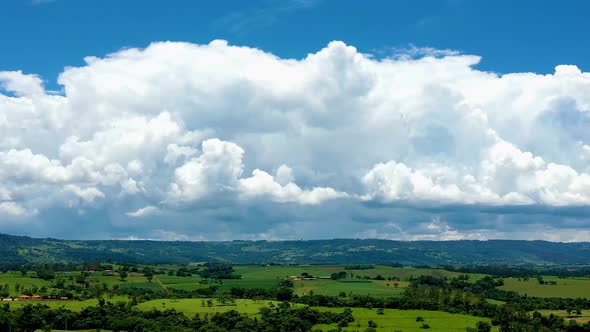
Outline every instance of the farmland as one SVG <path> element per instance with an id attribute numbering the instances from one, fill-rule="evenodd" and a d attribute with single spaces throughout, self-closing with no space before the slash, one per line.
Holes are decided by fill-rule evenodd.
<path id="1" fill-rule="evenodd" d="M 101 285 L 107 289 L 115 287 L 123 289 L 134 288 L 158 290 L 171 289 L 192 291 L 215 285 L 218 294 L 229 292 L 233 288 L 247 288 L 273 289 L 281 279 L 294 278 L 294 293 L 300 296 L 310 294 L 337 296 L 344 294 L 349 295 L 367 295 L 379 297 L 391 297 L 400 296 L 413 278 L 420 276 L 431 276 L 439 278 L 455 278 L 462 273 L 430 268 L 396 267 L 376 265 L 366 269 L 348 269 L 342 265 L 307 265 L 303 266 L 257 265 L 234 265 L 235 272 L 241 278 L 221 280 L 206 279 L 196 274 L 180 276 L 168 272 L 178 269 L 179 265 L 158 266 L 142 265 L 138 269 L 147 268 L 162 271 L 154 276 L 153 280 L 148 280 L 141 272 L 130 272 L 123 281 L 117 272 L 109 273 L 97 272 L 89 273 L 85 278 L 86 286 Z M 567 297 L 572 298 L 581 297 L 590 298 L 590 278 L 561 278 L 544 276 L 545 284 L 540 284 L 536 278 L 502 278 L 504 284 L 498 289 L 536 297 Z M 24 274 L 20 272 L 8 272 L 0 274 L 0 286 L 7 285 L 9 297 L 18 297 L 24 289 L 34 293 L 51 290 L 52 282 L 35 277 L 35 272 L 30 271 Z M 81 272 L 58 272 L 54 281 L 62 279 L 64 286 L 75 287 L 77 277 Z M 468 279 L 471 283 L 484 278 L 486 274 L 468 274 Z M 334 280 L 330 280 L 333 273 L 344 273 L 345 277 Z M 305 279 L 298 277 L 303 275 L 311 276 Z"/>
<path id="2" fill-rule="evenodd" d="M 387 309 L 380 314 L 374 309 L 355 308 L 352 313 L 356 323 L 351 324 L 350 330 L 366 329 L 368 320 L 374 321 L 378 326 L 377 331 L 391 331 L 395 330 L 410 331 L 424 331 L 420 327 L 423 322 L 416 322 L 416 317 L 422 317 L 433 331 L 465 331 L 465 327 L 472 327 L 479 321 L 489 321 L 489 319 L 434 311 L 416 310 L 399 310 Z M 277 305 L 276 301 L 235 300 L 235 305 L 217 306 L 219 305 L 207 306 L 206 299 L 186 299 L 184 300 L 157 300 L 141 303 L 137 307 L 143 310 L 173 308 L 190 316 L 197 314 L 213 314 L 217 312 L 222 312 L 234 309 L 249 315 L 256 316 L 262 306 Z M 320 311 L 342 312 L 343 308 L 328 308 L 318 307 Z M 318 325 L 314 327 L 325 330 L 338 328 L 334 325 Z"/>
<path id="3" fill-rule="evenodd" d="M 581 315 L 570 314 L 565 310 L 540 310 L 539 312 L 544 315 L 548 316 L 552 314 L 569 320 L 571 319 L 575 320 L 579 323 L 585 323 L 590 322 L 590 311 L 582 311 Z"/>
<path id="4" fill-rule="evenodd" d="M 480 322 L 491 323 L 491 315 L 481 317 L 487 311 L 494 311 L 514 300 L 527 301 L 528 297 L 519 297 L 510 291 L 528 295 L 534 305 L 541 306 L 543 314 L 577 320 L 581 324 L 588 322 L 587 312 L 590 303 L 572 299 L 576 297 L 589 297 L 590 278 L 581 277 L 558 278 L 550 276 L 508 277 L 501 278 L 479 273 L 460 273 L 439 268 L 368 265 L 234 265 L 223 263 L 194 264 L 185 265 L 114 264 L 94 265 L 93 270 L 47 272 L 47 268 L 39 270 L 0 273 L 0 288 L 9 299 L 4 301 L 15 314 L 30 304 L 43 304 L 50 310 L 64 310 L 87 315 L 83 309 L 106 305 L 101 298 L 113 304 L 108 304 L 109 310 L 130 310 L 129 315 L 152 315 L 160 313 L 179 313 L 189 318 L 197 315 L 205 320 L 237 312 L 247 319 L 266 319 L 280 309 L 286 315 L 296 315 L 296 311 L 287 311 L 283 306 L 289 300 L 292 310 L 311 308 L 327 315 L 329 323 L 314 323 L 314 328 L 326 331 L 335 330 L 340 327 L 342 331 L 421 331 L 427 326 L 432 331 L 464 331 Z M 337 320 L 346 308 L 350 308 L 351 321 L 345 324 Z M 39 295 L 41 300 L 12 299 L 22 294 Z M 498 301 L 496 296 L 509 294 L 506 300 Z M 569 313 L 558 308 L 571 308 Z M 65 295 L 68 300 L 56 300 Z M 551 298 L 565 298 L 558 302 Z"/>
<path id="5" fill-rule="evenodd" d="M 563 297 L 578 298 L 576 297 L 590 298 L 590 278 L 559 278 L 550 276 L 548 277 L 543 277 L 544 281 L 544 284 L 540 284 L 536 278 L 531 278 L 527 280 L 516 278 L 505 278 L 503 286 L 499 287 L 499 289 L 518 292 L 519 294 L 540 297 Z M 548 283 L 550 282 L 555 282 L 555 285 Z"/>
<path id="6" fill-rule="evenodd" d="M 405 310 L 387 309 L 383 311 L 383 314 L 379 314 L 377 310 L 360 308 L 352 310 L 355 318 L 355 323 L 351 324 L 351 327 L 342 331 L 353 331 L 362 330 L 368 327 L 368 322 L 373 320 L 377 325 L 377 331 L 396 331 L 413 332 L 424 331 L 423 324 L 428 324 L 430 330 L 444 332 L 465 331 L 467 327 L 474 327 L 478 321 L 484 321 L 488 322 L 491 320 L 477 317 L 433 311 L 417 310 Z M 319 325 L 316 327 L 324 330 L 337 329 L 337 325 Z M 321 310 L 337 311 L 339 309 L 325 308 Z M 417 322 L 416 317 L 422 317 L 423 321 Z"/>

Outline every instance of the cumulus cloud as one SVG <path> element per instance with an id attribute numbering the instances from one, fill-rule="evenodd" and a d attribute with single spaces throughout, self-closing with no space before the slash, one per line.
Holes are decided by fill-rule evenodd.
<path id="1" fill-rule="evenodd" d="M 37 212 L 36 210 L 30 211 L 28 211 L 14 202 L 9 201 L 7 202 L 0 202 L 0 216 L 5 216 L 20 217 L 32 215 L 36 214 Z"/>
<path id="2" fill-rule="evenodd" d="M 20 71 L 0 71 L 0 202 L 3 213 L 47 226 L 60 213 L 74 224 L 78 209 L 109 223 L 95 223 L 97 229 L 114 237 L 131 228 L 136 237 L 152 238 L 156 229 L 197 238 L 267 237 L 280 238 L 282 234 L 300 234 L 308 227 L 332 218 L 341 224 L 339 237 L 360 234 L 391 223 L 391 213 L 410 221 L 420 219 L 420 224 L 402 223 L 408 238 L 433 235 L 421 224 L 433 219 L 432 210 L 444 215 L 445 225 L 437 238 L 470 238 L 468 234 L 508 237 L 518 218 L 556 229 L 587 229 L 586 215 L 590 204 L 590 75 L 573 65 L 558 65 L 553 74 L 513 73 L 503 75 L 477 70 L 478 56 L 414 47 L 404 56 L 379 59 L 338 41 L 301 59 L 284 59 L 255 48 L 236 46 L 217 40 L 205 45 L 177 42 L 157 42 L 144 49 L 130 48 L 102 57 L 89 56 L 82 67 L 67 67 L 58 78 L 63 95 L 48 94 L 40 77 Z M 153 215 L 149 223 L 140 224 L 136 217 Z M 328 227 L 315 237 L 332 237 Z M 145 206 L 130 212 L 129 206 Z"/>
<path id="3" fill-rule="evenodd" d="M 82 199 L 86 202 L 92 202 L 96 199 L 100 198 L 104 198 L 106 196 L 101 191 L 96 188 L 92 187 L 86 188 L 82 188 L 76 185 L 70 184 L 65 186 L 65 191 L 70 192 Z"/>
<path id="4" fill-rule="evenodd" d="M 194 158 L 179 167 L 175 171 L 175 182 L 171 184 L 170 195 L 171 196 L 182 201 L 191 201 L 196 200 L 212 192 L 222 191 L 226 189 L 230 189 L 234 187 L 243 170 L 242 157 L 244 150 L 239 146 L 233 143 L 222 141 L 215 138 L 203 141 L 202 146 L 202 153 L 198 158 Z"/>
<path id="5" fill-rule="evenodd" d="M 129 212 L 126 213 L 127 216 L 136 218 L 138 217 L 142 217 L 154 214 L 155 213 L 159 210 L 157 207 L 153 206 L 146 206 L 135 211 Z"/>
<path id="6" fill-rule="evenodd" d="M 243 195 L 247 198 L 260 196 L 269 198 L 274 201 L 283 203 L 288 202 L 293 202 L 301 204 L 309 204 L 313 205 L 322 203 L 323 201 L 349 196 L 345 193 L 340 192 L 328 187 L 315 187 L 309 190 L 303 190 L 296 184 L 290 181 L 288 177 L 286 166 L 282 165 L 278 172 L 277 176 L 283 184 L 277 182 L 273 176 L 265 172 L 258 169 L 253 170 L 251 177 L 240 180 L 240 189 Z"/>

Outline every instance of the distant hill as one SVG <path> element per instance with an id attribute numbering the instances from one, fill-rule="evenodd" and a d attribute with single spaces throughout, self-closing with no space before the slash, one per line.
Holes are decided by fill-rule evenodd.
<path id="1" fill-rule="evenodd" d="M 61 262 L 122 261 L 142 263 L 182 263 L 218 260 L 237 264 L 258 263 L 329 264 L 365 263 L 370 264 L 385 264 L 397 262 L 402 264 L 439 266 L 444 265 L 505 264 L 511 265 L 580 264 L 590 264 L 590 243 L 559 243 L 540 241 L 499 240 L 479 241 L 398 241 L 367 239 L 345 239 L 294 241 L 242 241 L 220 242 L 187 242 L 100 240 L 87 241 L 73 240 L 41 239 L 0 234 L 0 264 L 53 263 Z"/>

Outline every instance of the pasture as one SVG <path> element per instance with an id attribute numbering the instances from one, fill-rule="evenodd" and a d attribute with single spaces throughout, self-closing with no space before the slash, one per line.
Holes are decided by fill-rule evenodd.
<path id="1" fill-rule="evenodd" d="M 344 328 L 343 331 L 350 331 L 363 330 L 368 327 L 368 320 L 376 322 L 378 326 L 377 331 L 391 331 L 400 330 L 405 332 L 424 331 L 420 327 L 423 323 L 427 323 L 432 331 L 450 332 L 459 331 L 465 331 L 465 327 L 473 327 L 479 321 L 488 321 L 490 319 L 435 311 L 385 309 L 383 315 L 378 314 L 378 309 L 352 308 L 355 322 L 351 323 L 348 328 Z M 178 300 L 154 300 L 138 304 L 137 308 L 144 310 L 156 309 L 161 310 L 174 308 L 190 317 L 196 314 L 202 315 L 228 311 L 234 309 L 241 313 L 253 316 L 257 314 L 262 307 L 279 304 L 274 301 L 236 300 L 234 305 L 218 305 L 216 299 L 212 299 L 213 306 L 207 306 L 207 299 L 180 299 Z M 317 309 L 335 312 L 342 312 L 345 308 L 325 308 L 321 307 Z M 333 325 L 318 325 L 314 328 L 319 328 L 326 331 L 337 327 Z M 416 322 L 417 316 L 423 317 L 425 322 Z"/>
<path id="2" fill-rule="evenodd" d="M 392 331 L 415 332 L 424 331 L 425 329 L 421 328 L 422 324 L 428 324 L 430 331 L 451 332 L 459 331 L 464 332 L 467 327 L 474 327 L 477 322 L 482 321 L 490 322 L 490 319 L 457 314 L 453 314 L 437 311 L 385 309 L 381 316 L 376 309 L 372 309 L 352 308 L 355 321 L 341 331 L 362 331 L 369 327 L 368 322 L 371 320 L 377 324 L 377 331 Z M 325 331 L 338 328 L 334 325 L 317 325 L 316 327 Z M 327 308 L 320 308 L 324 310 L 339 312 L 343 309 Z M 417 317 L 422 317 L 424 321 L 420 322 L 415 321 Z M 497 329 L 492 330 L 497 332 Z"/>
<path id="3" fill-rule="evenodd" d="M 57 300 L 49 300 L 37 301 L 29 300 L 25 301 L 21 301 L 1 302 L 4 303 L 9 303 L 11 309 L 17 309 L 24 306 L 31 304 L 33 305 L 38 304 L 46 305 L 53 309 L 63 308 L 74 311 L 80 311 L 86 307 L 98 305 L 98 299 L 89 299 L 81 301 L 69 300 L 65 301 Z M 128 301 L 129 299 L 123 296 L 116 296 L 112 298 L 105 297 L 106 301 L 115 303 L 119 301 Z"/>
<path id="4" fill-rule="evenodd" d="M 504 285 L 499 287 L 499 289 L 518 292 L 519 294 L 538 297 L 552 297 L 573 298 L 577 298 L 581 297 L 586 298 L 590 298 L 590 278 L 565 278 L 563 279 L 555 277 L 543 277 L 545 282 L 553 281 L 557 283 L 556 285 L 545 284 L 541 285 L 535 278 L 531 278 L 525 281 L 524 279 L 518 280 L 518 278 L 504 278 Z"/>
<path id="5" fill-rule="evenodd" d="M 393 286 L 393 282 L 387 282 L 371 280 L 303 280 L 294 282 L 295 288 L 295 293 L 299 295 L 312 294 L 310 293 L 333 296 L 337 296 L 343 292 L 347 295 L 353 294 L 356 295 L 369 295 L 379 297 L 391 297 L 400 296 L 403 291 L 403 287 L 407 286 L 407 282 L 400 282 L 397 288 Z"/>
<path id="6" fill-rule="evenodd" d="M 22 276 L 20 272 L 9 272 L 5 273 L 0 273 L 0 286 L 8 284 L 9 288 L 9 292 L 10 296 L 15 297 L 19 296 L 20 292 L 16 290 L 17 285 L 22 289 L 27 289 L 40 288 L 44 286 L 49 286 L 50 282 L 40 279 L 30 277 L 34 273 L 30 273 L 26 276 Z"/>
<path id="7" fill-rule="evenodd" d="M 347 278 L 335 281 L 327 279 L 309 280 L 295 280 L 295 293 L 299 295 L 307 295 L 311 291 L 316 294 L 336 296 L 343 292 L 347 294 L 379 296 L 380 297 L 399 296 L 407 286 L 410 279 L 422 275 L 428 275 L 452 278 L 461 274 L 440 269 L 426 269 L 406 267 L 398 268 L 382 265 L 375 265 L 373 269 L 359 270 L 350 270 L 341 265 L 280 266 L 239 265 L 234 267 L 237 273 L 243 275 L 241 280 L 225 280 L 221 286 L 221 291 L 228 290 L 232 287 L 256 288 L 273 288 L 279 280 L 292 276 L 299 276 L 304 273 L 317 277 L 329 278 L 332 273 L 347 272 Z M 471 274 L 469 280 L 474 281 L 482 278 L 486 275 L 476 274 Z M 364 278 L 374 278 L 378 276 L 391 280 L 372 280 Z M 397 288 L 393 285 L 397 283 Z"/>
<path id="8" fill-rule="evenodd" d="M 538 310 L 542 315 L 547 316 L 548 316 L 552 314 L 557 316 L 562 317 L 567 320 L 576 320 L 578 323 L 583 324 L 585 323 L 590 322 L 590 311 L 588 311 L 582 310 L 582 314 L 581 316 L 577 316 L 571 317 L 569 316 L 566 310 Z"/>
<path id="9" fill-rule="evenodd" d="M 233 304 L 221 305 L 219 304 L 217 299 L 210 299 L 205 298 L 201 299 L 162 299 L 149 301 L 137 304 L 137 308 L 141 310 L 150 310 L 155 308 L 159 310 L 174 309 L 185 314 L 190 318 L 196 314 L 212 314 L 218 312 L 223 312 L 231 310 L 236 310 L 241 313 L 249 315 L 257 315 L 261 307 L 267 307 L 272 304 L 277 305 L 280 303 L 276 301 L 237 299 Z M 211 306 L 207 305 L 209 300 L 212 305 Z"/>

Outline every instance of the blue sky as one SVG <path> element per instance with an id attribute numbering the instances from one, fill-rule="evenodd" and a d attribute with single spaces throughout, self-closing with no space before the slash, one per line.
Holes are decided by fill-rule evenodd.
<path id="1" fill-rule="evenodd" d="M 352 237 L 415 240 L 444 240 L 501 238 L 587 241 L 590 237 L 590 49 L 585 45 L 590 24 L 582 15 L 590 10 L 590 3 L 579 1 L 363 1 L 297 0 L 234 1 L 4 0 L 0 7 L 0 232 L 67 238 L 109 238 L 190 240 L 273 239 Z"/>
<path id="2" fill-rule="evenodd" d="M 65 66 L 81 65 L 83 56 L 92 55 L 101 56 L 126 47 L 144 47 L 154 41 L 188 41 L 196 43 L 207 43 L 214 39 L 225 39 L 236 45 L 246 45 L 263 49 L 283 57 L 300 58 L 325 46 L 329 41 L 340 40 L 357 47 L 360 51 L 386 56 L 392 48 L 404 48 L 410 45 L 458 50 L 464 53 L 481 55 L 484 59 L 477 68 L 499 72 L 527 72 L 550 73 L 555 65 L 566 63 L 587 69 L 590 64 L 590 51 L 585 42 L 590 24 L 582 15 L 590 10 L 590 3 L 583 1 L 493 1 L 435 0 L 399 1 L 371 0 L 361 3 L 357 1 L 303 0 L 207 1 L 174 0 L 165 2 L 152 0 L 4 0 L 0 6 L 0 26 L 3 32 L 1 38 L 4 51 L 0 53 L 0 62 L 5 70 L 23 70 L 39 74 L 52 83 Z"/>

